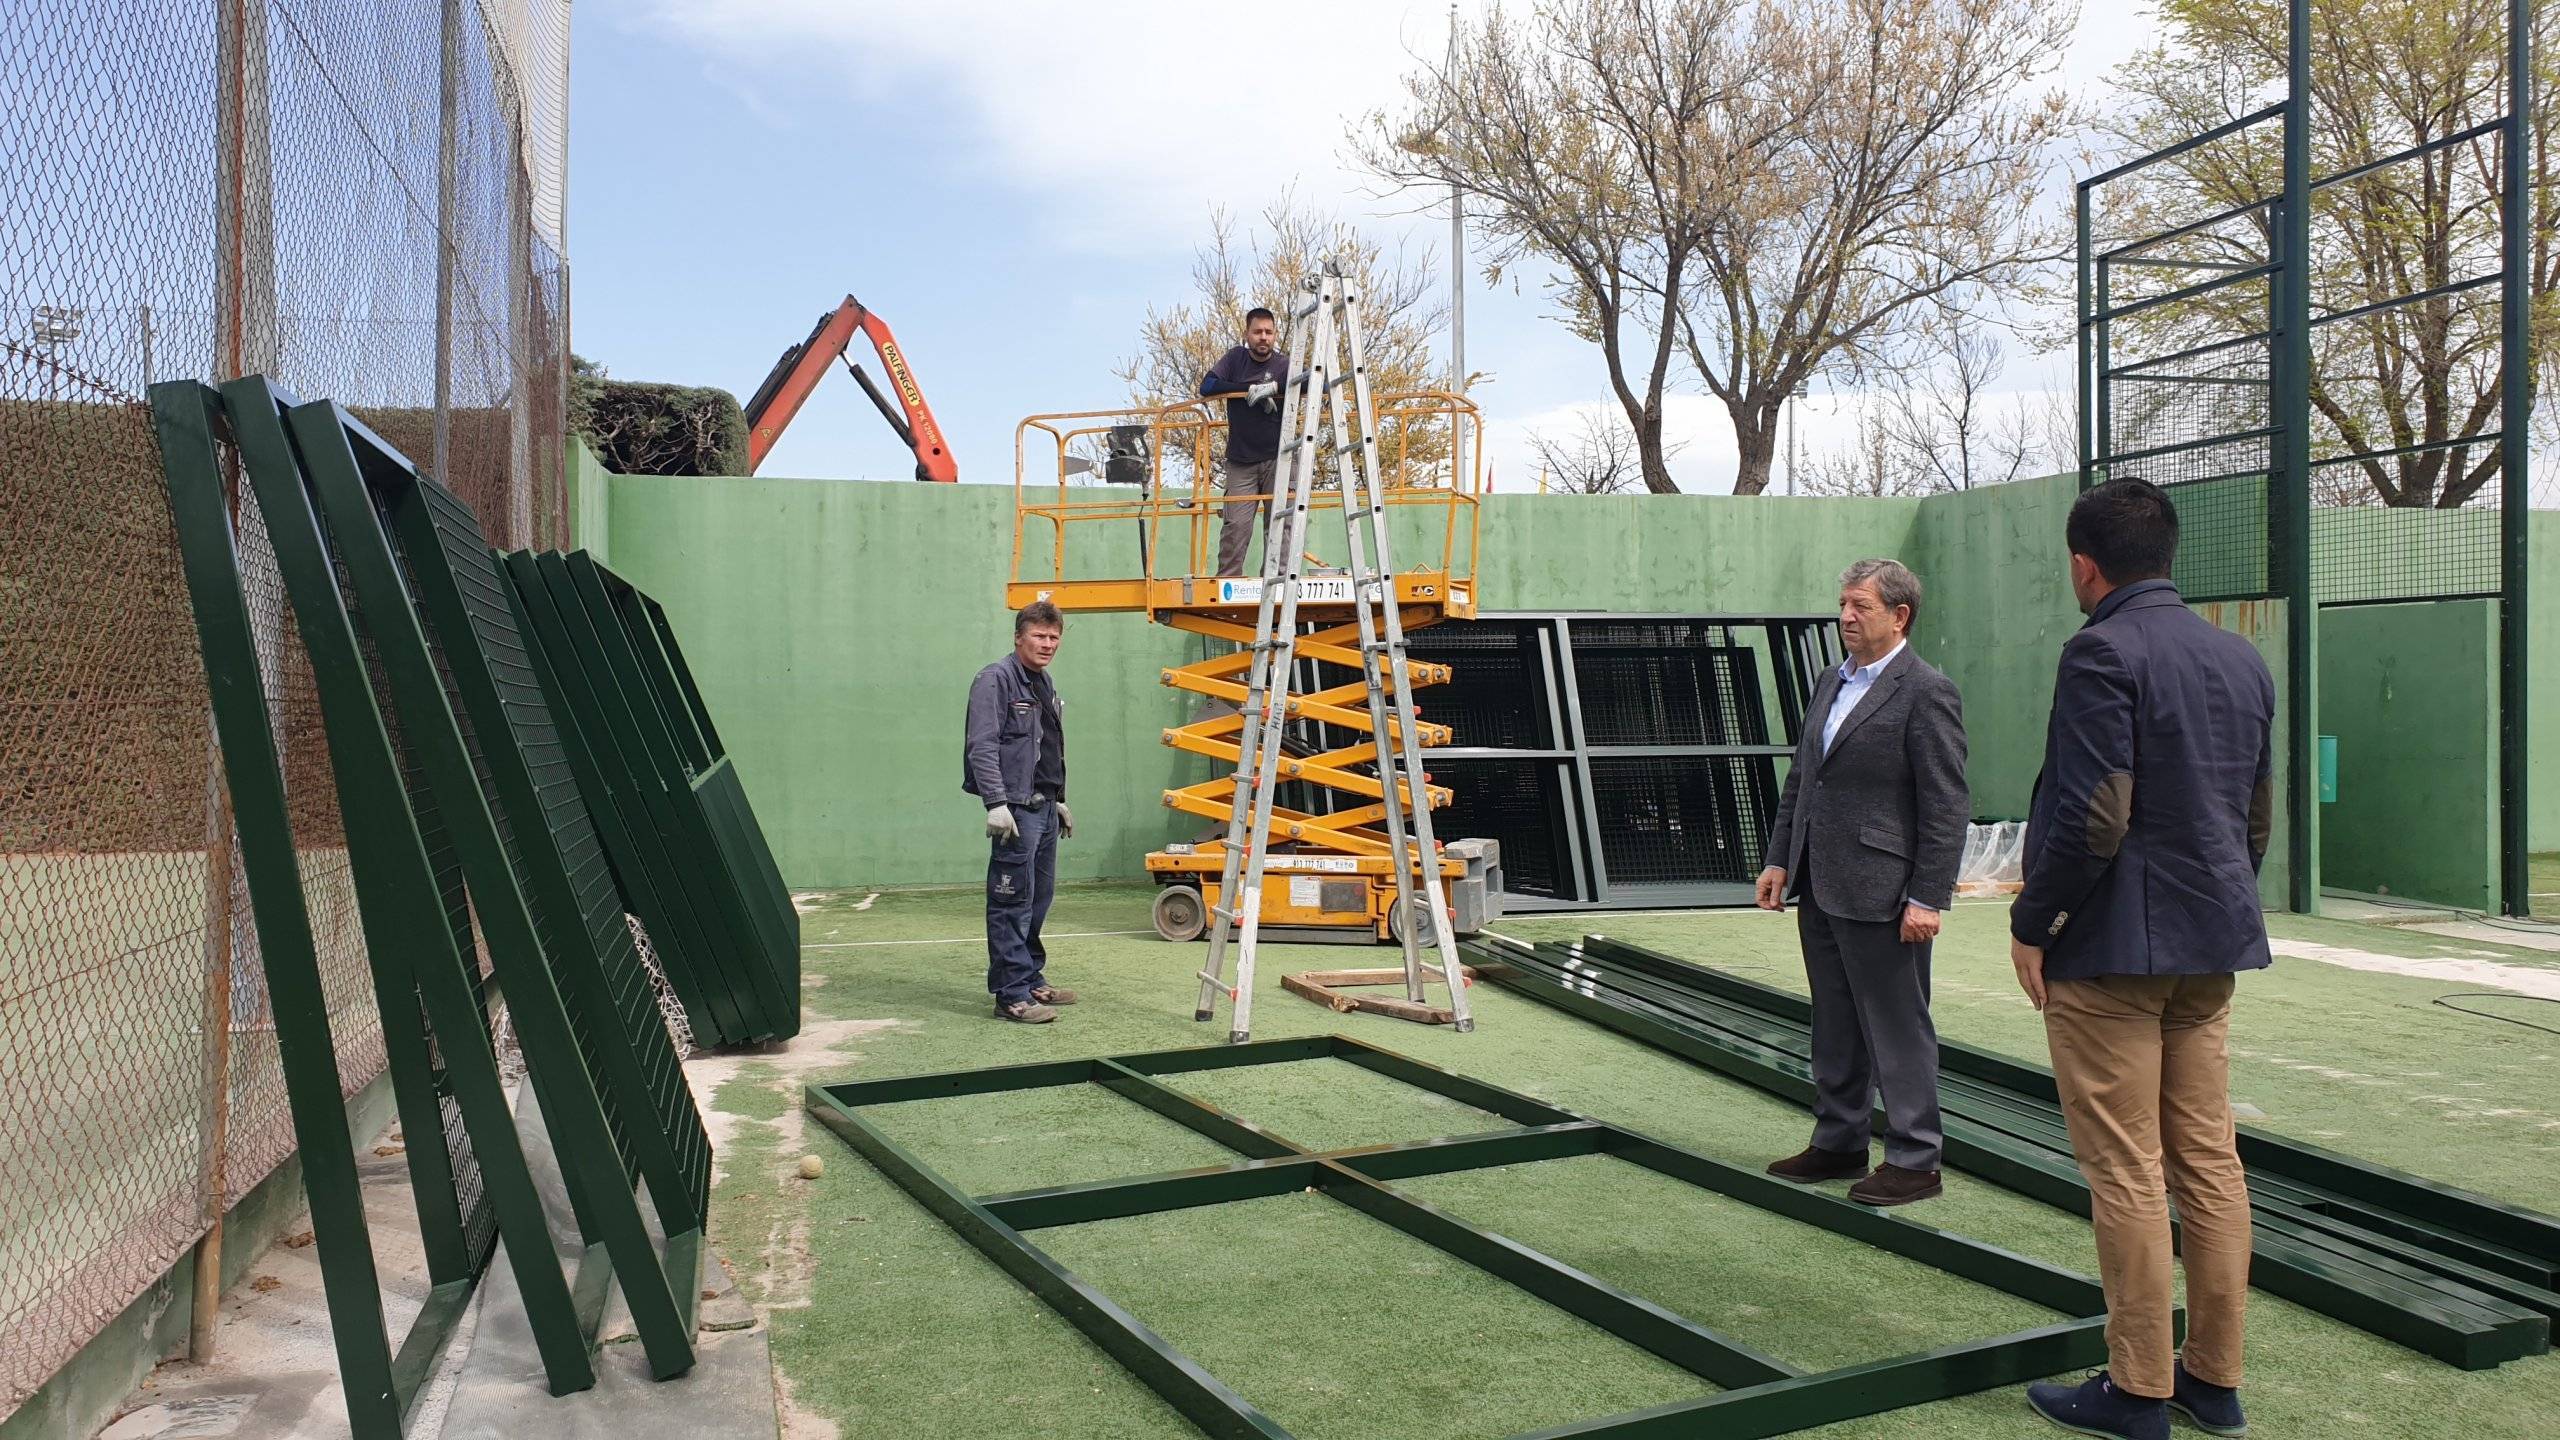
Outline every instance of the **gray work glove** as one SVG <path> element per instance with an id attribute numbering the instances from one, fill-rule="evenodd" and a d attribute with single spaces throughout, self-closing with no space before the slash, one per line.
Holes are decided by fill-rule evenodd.
<path id="1" fill-rule="evenodd" d="M 1266 413 L 1276 413 L 1278 406 L 1276 398 L 1280 384 L 1274 381 L 1260 381 L 1249 385 L 1245 393 L 1247 402 Z"/>
<path id="2" fill-rule="evenodd" d="M 989 839 L 1010 843 L 1018 842 L 1020 838 L 1019 824 L 1008 806 L 1000 804 L 987 809 L 985 821 L 986 833 Z"/>
<path id="3" fill-rule="evenodd" d="M 1074 822 L 1071 811 L 1063 801 L 1055 802 L 1062 838 L 1071 838 L 1074 832 Z"/>

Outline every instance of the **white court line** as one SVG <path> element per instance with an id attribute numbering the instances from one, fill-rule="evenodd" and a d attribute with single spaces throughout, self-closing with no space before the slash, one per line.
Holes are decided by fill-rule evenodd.
<path id="1" fill-rule="evenodd" d="M 909 939 L 850 942 L 827 942 L 804 944 L 801 949 L 863 948 L 867 947 L 966 944 L 983 944 L 986 937 L 982 934 L 944 939 Z M 1085 932 L 1043 933 L 1042 940 L 1055 939 L 1091 938 L 1152 934 L 1157 933 L 1151 928 L 1140 929 Z"/>

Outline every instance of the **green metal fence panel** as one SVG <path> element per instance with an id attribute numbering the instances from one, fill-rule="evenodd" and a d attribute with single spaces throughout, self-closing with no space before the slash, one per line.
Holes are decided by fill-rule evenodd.
<path id="1" fill-rule="evenodd" d="M 483 1201 L 466 1229 L 468 1267 L 439 1259 L 430 1228 L 430 1277 L 438 1286 L 477 1272 L 498 1233 L 506 1235 L 510 1262 L 554 1393 L 565 1393 L 594 1383 L 588 1348 L 599 1315 L 579 1315 L 518 1136 L 495 1055 L 467 912 L 457 914 L 459 880 L 434 847 L 450 848 L 438 818 L 432 830 L 418 822 L 412 806 L 429 795 L 422 772 L 403 761 L 280 412 L 280 397 L 264 379 L 252 377 L 223 387 L 225 408 L 246 479 L 258 500 L 315 679 L 396 1081 L 413 1071 L 426 1100 L 424 1117 L 402 1116 L 411 1155 L 436 1149 L 414 1137 L 449 1135 L 457 1164 L 446 1183 Z"/>
<path id="2" fill-rule="evenodd" d="M 757 997 L 764 1022 L 762 1039 L 787 1038 L 800 1028 L 798 919 L 726 756 L 717 756 L 691 776 L 695 805 L 674 807 L 675 819 L 696 850 L 704 877 L 727 876 L 716 897 L 746 923 L 737 935 L 736 965 Z M 583 552 L 541 557 L 542 574 L 563 606 L 581 606 L 591 623 L 601 657 L 627 693 L 636 695 L 651 688 L 648 660 L 618 619 L 604 570 Z M 683 774 L 682 746 L 667 723 L 647 724 L 645 714 L 635 712 L 638 735 L 661 776 L 672 786 Z"/>
<path id="3" fill-rule="evenodd" d="M 2096 1282 L 1997 1247 L 1793 1186 L 1342 1036 L 1317 1037 L 811 1087 L 809 1111 L 931 1211 L 1070 1321 L 1210 1436 L 1285 1437 L 1290 1431 L 1044 1252 L 1025 1231 L 1313 1189 L 1504 1280 L 1726 1391 L 1524 1435 L 1755 1439 L 1967 1394 L 2103 1360 L 2103 1296 Z M 1665 1176 L 1945 1271 L 2072 1317 L 2057 1324 L 1814 1375 L 1395 1189 L 1390 1180 L 1590 1154 L 1610 1154 Z M 861 1113 L 865 1108 L 935 1098 L 1081 1085 L 1099 1084 L 1248 1157 L 1228 1166 L 976 1196 L 940 1176 Z M 1318 1152 L 1182 1092 L 1172 1079 L 1187 1073 L 1331 1057 L 1517 1122 L 1515 1130 Z"/>
<path id="4" fill-rule="evenodd" d="M 151 399 L 181 556 L 212 698 L 217 735 L 268 988 L 348 1416 L 357 1433 L 398 1435 L 423 1373 L 451 1335 L 455 1295 L 468 1296 L 486 1252 L 480 1217 L 456 1189 L 457 1158 L 445 1150 L 426 1049 L 414 1031 L 388 1048 L 419 1210 L 435 1293 L 394 1354 L 385 1315 L 324 991 L 303 890 L 256 629 L 247 604 L 216 434 L 220 405 L 212 393 L 189 381 L 154 386 Z M 379 931 L 367 915 L 377 997 L 385 1007 L 386 1035 L 417 1014 L 418 997 L 398 959 L 380 953 Z M 243 493 L 238 527 L 262 532 L 262 508 L 255 493 Z"/>
<path id="5" fill-rule="evenodd" d="M 732 998 L 734 988 L 718 971 L 715 917 L 698 913 L 686 868 L 671 857 L 665 783 L 645 757 L 638 757 L 610 677 L 599 678 L 590 644 L 580 644 L 572 629 L 583 625 L 584 615 L 564 615 L 537 573 L 530 552 L 507 556 L 508 577 L 530 623 L 530 657 L 560 725 L 566 754 L 623 889 L 630 898 L 697 1041 L 733 1043 L 749 1031 Z"/>
<path id="6" fill-rule="evenodd" d="M 504 559 L 509 585 L 530 622 L 531 658 L 552 696 L 571 768 L 598 823 L 608 857 L 631 889 L 667 965 L 668 979 L 696 1019 L 696 1034 L 712 1044 L 746 1044 L 789 1038 L 800 1024 L 797 918 L 725 757 L 697 766 L 699 735 L 652 628 L 639 632 L 649 647 L 641 651 L 607 587 L 604 573 L 585 554 L 519 554 Z"/>
<path id="7" fill-rule="evenodd" d="M 324 402 L 291 407 L 286 418 L 402 719 L 455 840 L 472 901 L 527 1054 L 549 1060 L 528 1068 L 563 1167 L 582 1235 L 609 1254 L 655 1374 L 668 1377 L 688 1369 L 709 1149 L 573 783 L 562 773 L 547 802 L 534 770 L 566 772 L 538 685 L 523 667 L 521 640 L 490 553 L 466 509 L 338 407 Z M 465 609 L 455 563 L 428 508 L 439 495 L 480 614 Z M 644 1179 L 667 1238 L 663 1253 L 651 1240 L 633 1190 Z M 501 653 L 489 656 L 477 617 Z M 525 711 L 520 734 L 508 707 Z M 613 930 L 598 924 L 610 904 Z"/>

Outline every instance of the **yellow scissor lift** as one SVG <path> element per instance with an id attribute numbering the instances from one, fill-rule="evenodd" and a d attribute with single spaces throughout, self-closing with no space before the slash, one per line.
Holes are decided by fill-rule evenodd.
<path id="1" fill-rule="evenodd" d="M 1167 807 L 1225 826 L 1232 814 L 1251 651 L 1261 576 L 1216 577 L 1214 558 L 1222 504 L 1215 458 L 1224 452 L 1224 400 L 1199 400 L 1146 409 L 1029 416 L 1017 427 L 1014 559 L 1006 602 L 1014 609 L 1045 598 L 1066 612 L 1143 612 L 1154 622 L 1239 648 L 1161 672 L 1161 682 L 1205 702 L 1192 721 L 1160 732 L 1165 745 L 1218 762 L 1224 768 L 1201 782 L 1162 793 Z M 1379 778 L 1366 770 L 1378 757 L 1347 583 L 1328 585 L 1317 557 L 1342 549 L 1340 490 L 1319 489 L 1306 519 L 1309 562 L 1297 613 L 1315 628 L 1297 640 L 1298 659 L 1326 662 L 1349 673 L 1348 683 L 1285 696 L 1289 715 L 1359 736 L 1358 744 L 1279 759 L 1279 776 L 1348 797 L 1349 803 L 1322 813 L 1274 805 L 1260 914 L 1265 931 L 1305 939 L 1379 940 L 1401 937 L 1405 918 L 1394 913 L 1395 880 Z M 1394 584 L 1405 632 L 1474 613 L 1482 446 L 1478 411 L 1465 398 L 1434 390 L 1378 401 L 1379 454 L 1396 541 Z M 1151 851 L 1145 865 L 1160 887 L 1153 916 L 1167 940 L 1198 939 L 1218 895 L 1225 843 L 1217 839 Z M 1463 929 L 1499 901 L 1492 847 L 1469 841 L 1441 845 L 1441 871 Z M 1449 666 L 1417 660 L 1408 667 L 1416 687 L 1447 681 Z M 1105 561 L 1106 549 L 1125 559 L 1134 527 L 1138 575 Z M 1423 746 L 1447 745 L 1448 728 L 1424 722 Z M 1451 794 L 1425 779 L 1430 805 L 1446 806 Z"/>

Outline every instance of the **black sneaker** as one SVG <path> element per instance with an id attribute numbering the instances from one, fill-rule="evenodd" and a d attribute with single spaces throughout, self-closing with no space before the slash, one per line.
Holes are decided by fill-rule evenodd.
<path id="1" fill-rule="evenodd" d="M 1031 1001 L 1018 1001 L 1009 1003 L 998 1002 L 994 1010 L 994 1018 L 1025 1024 L 1045 1024 L 1054 1022 L 1058 1017 L 1058 1012 L 1050 1006 Z"/>
<path id="2" fill-rule="evenodd" d="M 2195 1378 L 2179 1360 L 2174 1368 L 2174 1391 L 2167 1404 L 2197 1428 L 2215 1436 L 2236 1437 L 2247 1434 L 2247 1426 L 2236 1388 L 2212 1385 Z"/>
<path id="3" fill-rule="evenodd" d="M 2115 1387 L 2108 1373 L 2102 1370 L 2077 1386 L 2054 1383 L 2031 1384 L 2027 1389 L 2027 1401 L 2032 1409 L 2062 1429 L 2107 1440 L 2168 1440 L 2170 1425 L 2166 1400 L 2134 1396 Z"/>

